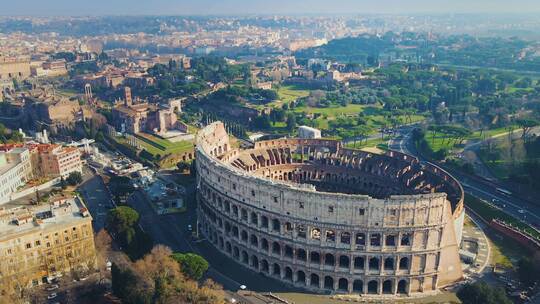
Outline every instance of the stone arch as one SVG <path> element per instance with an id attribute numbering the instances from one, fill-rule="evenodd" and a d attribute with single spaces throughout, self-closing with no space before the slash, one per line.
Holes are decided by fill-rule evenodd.
<path id="1" fill-rule="evenodd" d="M 379 233 L 372 233 L 370 236 L 370 246 L 381 246 L 381 234 Z"/>
<path id="2" fill-rule="evenodd" d="M 341 255 L 339 258 L 339 266 L 342 268 L 350 268 L 350 259 L 349 257 L 345 255 Z"/>
<path id="3" fill-rule="evenodd" d="M 353 292 L 359 293 L 363 293 L 363 281 L 361 280 L 354 280 L 353 283 Z"/>
<path id="4" fill-rule="evenodd" d="M 249 262 L 249 257 L 246 251 L 242 251 L 241 255 L 242 257 L 241 261 L 246 264 L 250 263 Z"/>
<path id="5" fill-rule="evenodd" d="M 261 243 L 261 248 L 264 250 L 268 251 L 269 249 L 269 244 L 267 239 L 266 238 L 262 238 Z"/>
<path id="6" fill-rule="evenodd" d="M 269 222 L 268 217 L 263 215 L 261 218 L 261 227 L 265 228 L 269 228 L 268 227 Z"/>
<path id="7" fill-rule="evenodd" d="M 251 219 L 251 223 L 255 225 L 258 225 L 258 217 L 256 213 L 255 212 L 251 212 L 251 216 L 250 214 Z"/>
<path id="8" fill-rule="evenodd" d="M 300 248 L 299 247 L 296 251 L 296 255 L 298 260 L 302 261 L 306 261 L 307 255 L 306 251 L 304 249 Z"/>
<path id="9" fill-rule="evenodd" d="M 365 268 L 365 261 L 364 257 L 355 257 L 354 260 L 354 269 L 360 270 Z"/>
<path id="10" fill-rule="evenodd" d="M 291 246 L 287 245 L 285 245 L 284 252 L 284 256 L 288 258 L 293 258 L 293 248 Z"/>
<path id="11" fill-rule="evenodd" d="M 401 235 L 400 245 L 403 246 L 410 246 L 411 244 L 411 234 L 409 233 L 405 233 Z"/>
<path id="12" fill-rule="evenodd" d="M 276 241 L 275 240 L 272 244 L 272 253 L 280 255 L 281 253 L 281 248 L 280 244 Z"/>
<path id="13" fill-rule="evenodd" d="M 261 259 L 261 271 L 265 273 L 269 273 L 269 265 L 268 261 L 263 259 L 262 261 Z"/>
<path id="14" fill-rule="evenodd" d="M 325 253 L 324 261 L 325 265 L 330 266 L 334 266 L 335 264 L 335 258 L 333 254 L 329 253 L 327 253 L 326 255 Z"/>
<path id="15" fill-rule="evenodd" d="M 392 288 L 392 280 L 386 280 L 383 282 L 382 289 L 383 294 L 391 294 L 393 293 Z"/>
<path id="16" fill-rule="evenodd" d="M 396 244 L 395 235 L 386 235 L 385 238 L 385 246 L 395 246 Z"/>
<path id="17" fill-rule="evenodd" d="M 384 261 L 384 270 L 393 270 L 394 268 L 394 258 L 390 257 L 386 257 Z"/>
<path id="18" fill-rule="evenodd" d="M 310 285 L 314 287 L 319 287 L 320 285 L 319 280 L 319 276 L 316 274 L 311 274 L 310 279 Z"/>
<path id="19" fill-rule="evenodd" d="M 253 246 L 258 247 L 258 239 L 256 235 L 252 234 L 250 237 L 250 244 Z"/>
<path id="20" fill-rule="evenodd" d="M 241 219 L 247 222 L 248 220 L 248 213 L 246 209 L 244 208 L 242 208 L 241 211 Z"/>
<path id="21" fill-rule="evenodd" d="M 225 243 L 226 252 L 230 254 L 232 251 L 231 243 L 228 241 Z"/>
<path id="22" fill-rule="evenodd" d="M 364 247 L 366 238 L 365 233 L 356 233 L 355 240 L 356 245 L 360 245 Z"/>
<path id="23" fill-rule="evenodd" d="M 306 283 L 306 277 L 304 272 L 300 270 L 298 271 L 297 272 L 296 279 L 296 283 L 303 285 L 307 284 Z"/>
<path id="24" fill-rule="evenodd" d="M 341 291 L 347 292 L 348 290 L 348 280 L 344 278 L 340 278 L 338 281 L 338 290 Z"/>
<path id="25" fill-rule="evenodd" d="M 407 292 L 407 281 L 404 279 L 403 279 L 398 282 L 397 291 L 397 293 L 402 294 L 406 294 Z"/>
<path id="26" fill-rule="evenodd" d="M 409 266 L 409 258 L 407 257 L 401 257 L 399 261 L 399 270 L 408 270 Z"/>
<path id="27" fill-rule="evenodd" d="M 351 236 L 352 235 L 348 232 L 342 232 L 340 238 L 340 242 L 343 244 L 350 244 Z"/>
<path id="28" fill-rule="evenodd" d="M 278 232 L 279 233 L 281 229 L 280 230 L 281 226 L 280 221 L 277 219 L 273 219 L 272 222 L 272 231 Z"/>
<path id="29" fill-rule="evenodd" d="M 233 254 L 234 258 L 239 259 L 240 255 L 239 257 L 239 248 L 235 246 L 234 246 L 233 250 Z"/>
<path id="30" fill-rule="evenodd" d="M 320 264 L 320 255 L 319 253 L 315 251 L 311 251 L 310 254 L 310 262 L 313 263 Z"/>
<path id="31" fill-rule="evenodd" d="M 275 263 L 273 265 L 273 270 L 272 274 L 276 276 L 281 276 L 281 268 L 279 264 Z"/>
<path id="32" fill-rule="evenodd" d="M 252 255 L 251 260 L 251 266 L 256 269 L 259 269 L 259 261 L 257 256 L 256 255 Z"/>
<path id="33" fill-rule="evenodd" d="M 243 230 L 242 229 L 241 235 L 241 239 L 243 242 L 247 242 L 248 240 L 248 235 L 247 231 Z"/>
<path id="34" fill-rule="evenodd" d="M 373 280 L 368 282 L 368 288 L 367 293 L 370 294 L 378 294 L 378 282 L 375 280 Z"/>
<path id="35" fill-rule="evenodd" d="M 289 267 L 285 267 L 284 279 L 288 281 L 293 281 L 293 272 L 291 268 Z"/>
<path id="36" fill-rule="evenodd" d="M 334 279 L 330 276 L 325 276 L 324 281 L 324 288 L 330 290 L 334 290 Z"/>
<path id="37" fill-rule="evenodd" d="M 375 257 L 373 257 L 369 259 L 369 270 L 379 270 L 380 268 L 379 261 L 380 263 L 379 258 Z"/>

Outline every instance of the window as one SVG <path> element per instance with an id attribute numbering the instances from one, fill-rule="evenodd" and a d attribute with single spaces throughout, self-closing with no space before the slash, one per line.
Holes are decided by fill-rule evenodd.
<path id="1" fill-rule="evenodd" d="M 251 190 L 251 195 L 254 196 L 255 196 L 255 191 L 253 190 Z"/>
<path id="2" fill-rule="evenodd" d="M 26 246 L 27 249 L 30 249 L 31 248 L 31 244 L 29 243 L 27 243 Z"/>
<path id="3" fill-rule="evenodd" d="M 233 190 L 236 190 L 236 185 L 237 184 L 233 183 Z"/>
<path id="4" fill-rule="evenodd" d="M 364 208 L 360 208 L 359 211 L 359 215 L 362 216 L 365 214 L 365 209 Z"/>
<path id="5" fill-rule="evenodd" d="M 302 202 L 297 203 L 299 204 L 299 208 L 302 209 L 304 209 L 304 203 Z"/>
<path id="6" fill-rule="evenodd" d="M 275 204 L 276 203 L 278 202 L 278 197 L 274 196 L 273 199 Z"/>
<path id="7" fill-rule="evenodd" d="M 328 213 L 333 213 L 334 211 L 334 206 L 329 206 L 328 209 Z"/>

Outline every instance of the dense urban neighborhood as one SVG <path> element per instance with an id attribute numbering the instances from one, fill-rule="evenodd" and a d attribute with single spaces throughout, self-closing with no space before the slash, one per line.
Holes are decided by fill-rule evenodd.
<path id="1" fill-rule="evenodd" d="M 44 17 L 0 16 L 0 303 L 298 303 L 540 303 L 540 22 L 535 14 L 487 16 L 483 14 L 295 16 L 54 16 Z"/>

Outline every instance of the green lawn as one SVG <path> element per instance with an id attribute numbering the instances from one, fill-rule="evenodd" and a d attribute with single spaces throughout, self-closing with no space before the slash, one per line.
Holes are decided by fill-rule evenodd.
<path id="1" fill-rule="evenodd" d="M 289 103 L 293 101 L 296 101 L 296 99 L 308 96 L 310 91 L 308 90 L 302 89 L 296 86 L 290 85 L 288 86 L 281 86 L 277 91 L 280 100 L 283 102 Z"/>
<path id="2" fill-rule="evenodd" d="M 353 114 L 356 115 L 363 111 L 365 107 L 364 105 L 354 104 L 350 104 L 344 107 L 342 106 L 333 106 L 325 108 L 319 108 L 306 106 L 298 107 L 294 108 L 294 112 L 302 112 L 312 114 L 319 114 L 326 115 L 329 117 L 335 117 L 341 115 L 349 115 Z"/>
<path id="3" fill-rule="evenodd" d="M 141 144 L 149 153 L 154 154 L 158 154 L 162 155 L 167 154 L 183 153 L 192 149 L 194 145 L 191 141 L 172 142 L 166 139 L 160 138 L 156 136 L 149 134 L 144 133 L 140 133 L 135 136 L 140 139 Z"/>
<path id="4" fill-rule="evenodd" d="M 359 141 L 355 143 L 350 143 L 346 144 L 346 147 L 359 149 L 367 147 L 375 147 L 386 144 L 386 143 L 389 139 L 389 137 L 385 137 L 384 139 L 381 139 L 381 137 L 377 137 L 377 138 L 368 139 L 367 141 Z"/>

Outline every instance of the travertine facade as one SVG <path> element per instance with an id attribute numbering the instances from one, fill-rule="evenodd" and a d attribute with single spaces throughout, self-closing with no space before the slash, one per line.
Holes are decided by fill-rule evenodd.
<path id="1" fill-rule="evenodd" d="M 458 252 L 464 213 L 462 188 L 449 174 L 432 165 L 422 165 L 416 158 L 395 152 L 382 155 L 344 148 L 339 141 L 315 139 L 287 139 L 256 142 L 254 148 L 247 150 L 232 149 L 222 123 L 217 122 L 201 130 L 197 137 L 198 215 L 200 231 L 221 251 L 245 266 L 291 284 L 315 291 L 327 290 L 346 293 L 375 294 L 411 294 L 432 291 L 461 279 L 462 275 Z"/>
<path id="2" fill-rule="evenodd" d="M 53 201 L 49 206 L 11 206 L 7 208 L 0 208 L 0 295 L 9 294 L 31 286 L 40 284 L 55 276 L 72 272 L 83 272 L 95 268 L 96 260 L 91 217 L 81 201 L 77 198 L 64 198 Z"/>

